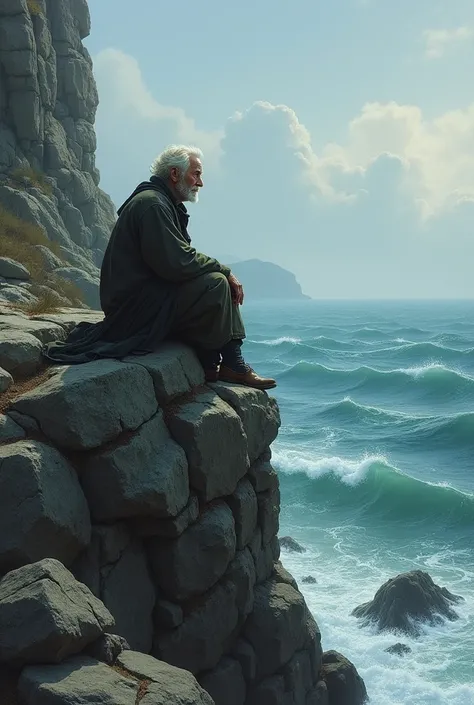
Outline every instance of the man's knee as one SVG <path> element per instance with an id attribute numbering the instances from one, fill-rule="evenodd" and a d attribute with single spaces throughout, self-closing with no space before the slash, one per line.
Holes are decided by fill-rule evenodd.
<path id="1" fill-rule="evenodd" d="M 219 272 L 211 272 L 199 276 L 195 281 L 197 286 L 202 289 L 203 292 L 213 292 L 218 293 L 223 296 L 230 290 L 230 287 L 226 276 Z"/>

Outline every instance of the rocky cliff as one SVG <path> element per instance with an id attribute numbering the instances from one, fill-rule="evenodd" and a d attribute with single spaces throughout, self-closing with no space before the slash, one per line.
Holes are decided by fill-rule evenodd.
<path id="1" fill-rule="evenodd" d="M 323 664 L 320 632 L 296 583 L 279 561 L 279 481 L 271 462 L 271 446 L 281 425 L 277 404 L 267 393 L 231 384 L 204 385 L 203 370 L 190 349 L 166 342 L 155 354 L 45 369 L 41 366 L 41 342 L 64 336 L 78 320 L 77 311 L 30 317 L 4 308 L 0 313 L 0 574 L 0 693 L 23 705 L 85 705 L 91 702 L 114 705 L 314 705 L 362 703 L 366 689 L 350 665 L 330 652 Z M 340 694 L 349 683 L 350 693 L 331 697 L 324 678 Z"/>
<path id="2" fill-rule="evenodd" d="M 12 216 L 16 216 L 15 242 L 17 246 L 22 234 L 18 221 L 39 229 L 32 240 L 32 228 L 25 228 L 26 245 L 40 247 L 45 271 L 78 285 L 88 306 L 97 306 L 98 269 L 115 217 L 114 207 L 110 199 L 99 187 L 99 173 L 95 166 L 96 139 L 94 125 L 98 97 L 89 54 L 82 41 L 90 32 L 90 18 L 86 0 L 0 0 L 0 232 L 2 241 L 7 240 L 12 228 Z M 0 267 L 0 298 L 5 301 L 26 302 L 33 300 L 38 292 L 31 289 L 30 275 L 12 270 L 10 261 Z M 22 263 L 22 254 L 19 250 L 18 260 Z M 46 280 L 42 285 L 52 284 Z"/>
<path id="3" fill-rule="evenodd" d="M 247 301 L 258 300 L 297 300 L 308 299 L 311 298 L 303 293 L 301 287 L 293 273 L 273 263 L 255 259 L 233 262 L 227 262 L 243 285 Z"/>

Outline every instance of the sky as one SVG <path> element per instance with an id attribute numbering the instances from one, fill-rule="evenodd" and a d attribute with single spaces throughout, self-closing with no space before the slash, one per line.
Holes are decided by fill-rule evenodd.
<path id="1" fill-rule="evenodd" d="M 468 0 L 241 0 L 237 3 L 220 0 L 182 1 L 138 0 L 131 11 L 131 0 L 89 0 L 93 31 L 85 43 L 92 56 L 100 101 L 96 122 L 98 142 L 97 165 L 101 173 L 101 186 L 118 206 L 141 180 L 148 178 L 151 161 L 169 144 L 192 144 L 204 150 L 204 185 L 198 203 L 190 205 L 190 231 L 195 249 L 220 258 L 257 258 L 277 263 L 295 273 L 306 294 L 318 298 L 474 298 L 474 1 Z"/>

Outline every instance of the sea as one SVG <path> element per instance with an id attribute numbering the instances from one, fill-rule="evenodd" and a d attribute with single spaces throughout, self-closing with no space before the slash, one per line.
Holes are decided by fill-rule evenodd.
<path id="1" fill-rule="evenodd" d="M 372 705 L 474 705 L 474 301 L 343 301 L 305 300 L 292 302 L 249 302 L 242 307 L 248 333 L 244 350 L 248 362 L 260 373 L 276 377 L 279 386 L 271 392 L 278 400 L 283 425 L 273 446 L 273 462 L 281 482 L 280 536 L 290 535 L 307 550 L 303 553 L 282 552 L 282 562 L 295 577 L 320 628 L 324 650 L 339 650 L 352 661 L 364 679 Z M 423 628 L 420 638 L 378 632 L 374 626 L 364 626 L 350 613 L 357 605 L 372 599 L 378 588 L 391 577 L 416 569 L 428 572 L 435 582 L 465 599 L 455 607 L 459 620 Z M 411 653 L 403 658 L 385 651 L 399 641 L 410 647 Z M 304 576 L 315 577 L 315 585 L 302 582 Z"/>

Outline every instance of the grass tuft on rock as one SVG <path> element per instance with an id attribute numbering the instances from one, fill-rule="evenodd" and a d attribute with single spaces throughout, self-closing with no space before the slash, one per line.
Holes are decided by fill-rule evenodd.
<path id="1" fill-rule="evenodd" d="M 25 189 L 29 187 L 37 188 L 50 198 L 54 192 L 51 184 L 47 179 L 44 174 L 34 169 L 30 166 L 26 167 L 19 167 L 13 170 L 8 174 L 10 183 L 13 187 Z"/>
<path id="2" fill-rule="evenodd" d="M 40 3 L 36 0 L 27 0 L 27 5 L 29 13 L 33 16 L 41 14 L 42 10 Z"/>
<path id="3" fill-rule="evenodd" d="M 57 275 L 45 271 L 42 253 L 35 245 L 42 245 L 61 258 L 61 250 L 59 244 L 50 241 L 40 226 L 24 221 L 0 206 L 0 257 L 7 257 L 19 262 L 25 266 L 31 274 L 32 292 L 39 300 L 31 304 L 22 304 L 17 307 L 29 314 L 52 312 L 63 306 L 84 307 L 84 299 L 81 290 L 73 283 Z"/>

